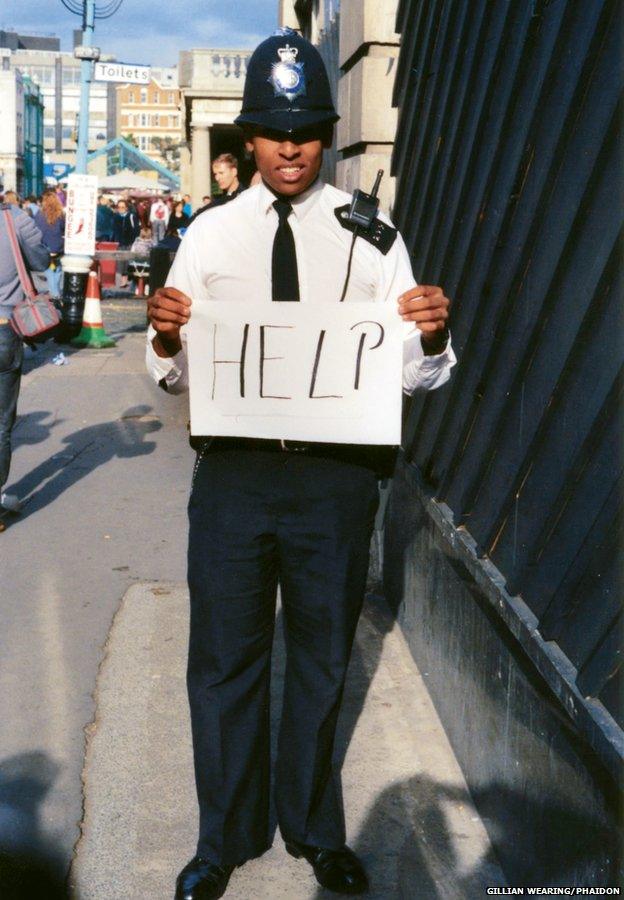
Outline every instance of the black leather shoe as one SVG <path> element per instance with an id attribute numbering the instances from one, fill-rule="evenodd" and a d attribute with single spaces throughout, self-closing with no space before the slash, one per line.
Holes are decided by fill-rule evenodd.
<path id="1" fill-rule="evenodd" d="M 336 893 L 353 895 L 365 893 L 368 889 L 368 880 L 363 867 L 355 854 L 346 846 L 338 850 L 334 850 L 307 845 L 292 841 L 287 841 L 285 845 L 289 854 L 296 858 L 304 857 L 313 868 L 317 881 L 323 888 Z"/>
<path id="2" fill-rule="evenodd" d="M 209 862 L 198 857 L 194 857 L 179 874 L 176 883 L 175 900 L 211 900 L 222 897 L 225 892 L 234 866 L 220 866 Z"/>

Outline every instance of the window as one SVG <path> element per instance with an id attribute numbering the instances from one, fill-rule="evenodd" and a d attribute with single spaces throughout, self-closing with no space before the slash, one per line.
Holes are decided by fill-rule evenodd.
<path id="1" fill-rule="evenodd" d="M 141 88 L 140 93 L 140 102 L 143 103 L 147 103 L 147 89 L 145 88 Z"/>
<path id="2" fill-rule="evenodd" d="M 72 136 L 72 134 L 74 130 L 71 126 L 63 126 L 62 129 L 62 136 L 63 140 L 69 140 Z"/>
<path id="3" fill-rule="evenodd" d="M 152 117 L 152 124 L 155 128 L 159 126 L 159 117 L 156 113 Z"/>
<path id="4" fill-rule="evenodd" d="M 51 125 L 45 125 L 44 128 L 44 139 L 54 139 L 55 135 L 55 127 Z"/>
<path id="5" fill-rule="evenodd" d="M 139 146 L 140 150 L 144 152 L 149 149 L 149 141 L 147 135 L 141 135 L 139 138 Z"/>
<path id="6" fill-rule="evenodd" d="M 174 104 L 175 102 L 175 96 L 173 92 L 169 92 L 168 95 L 168 101 L 166 101 L 170 104 Z"/>
<path id="7" fill-rule="evenodd" d="M 62 84 L 65 86 L 79 84 L 81 80 L 81 74 L 79 68 L 75 68 L 63 67 L 62 72 Z"/>
<path id="8" fill-rule="evenodd" d="M 143 112 L 140 117 L 141 121 L 140 122 L 141 127 L 146 127 L 147 125 L 147 115 Z"/>
<path id="9" fill-rule="evenodd" d="M 127 102 L 130 103 L 134 103 L 135 101 L 135 97 L 134 92 L 135 91 L 131 90 L 128 93 Z"/>
<path id="10" fill-rule="evenodd" d="M 157 91 L 153 91 L 152 102 L 157 105 L 160 101 L 159 96 L 159 92 Z"/>

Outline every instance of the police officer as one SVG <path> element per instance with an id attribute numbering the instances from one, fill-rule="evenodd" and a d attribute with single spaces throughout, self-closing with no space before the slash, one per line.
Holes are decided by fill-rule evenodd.
<path id="1" fill-rule="evenodd" d="M 191 496 L 188 564 L 191 610 L 188 680 L 200 822 L 197 854 L 177 877 L 176 900 L 222 897 L 233 869 L 266 851 L 272 842 L 269 826 L 269 679 L 277 584 L 281 589 L 287 660 L 275 779 L 275 798 L 280 830 L 289 853 L 310 863 L 320 885 L 337 893 L 356 894 L 367 890 L 367 877 L 356 855 L 347 847 L 338 772 L 332 759 L 336 724 L 352 642 L 364 595 L 370 541 L 378 499 L 377 480 L 384 462 L 374 448 L 240 438 L 206 438 L 199 449 Z M 400 236 L 383 215 L 352 247 L 353 229 L 345 214 L 350 197 L 319 180 L 323 149 L 331 144 L 336 115 L 324 66 L 316 48 L 292 31 L 284 29 L 260 44 L 249 61 L 241 115 L 237 118 L 264 181 L 195 222 L 184 237 L 166 284 L 149 302 L 148 369 L 167 391 L 180 392 L 189 385 L 184 334 L 194 304 L 221 301 L 328 303 L 362 301 L 394 303 L 412 335 L 405 341 L 403 379 L 407 393 L 444 384 L 455 361 L 446 329 L 449 302 L 438 287 L 415 287 L 406 248 Z"/>

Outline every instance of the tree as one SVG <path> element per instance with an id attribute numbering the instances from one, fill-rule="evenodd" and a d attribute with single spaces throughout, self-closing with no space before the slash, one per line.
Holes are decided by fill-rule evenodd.
<path id="1" fill-rule="evenodd" d="M 162 137 L 156 136 L 151 138 L 151 143 L 154 148 L 161 157 L 164 162 L 169 169 L 174 172 L 179 172 L 180 168 L 180 154 L 181 142 L 175 142 L 171 136 Z"/>
<path id="2" fill-rule="evenodd" d="M 138 142 L 136 138 L 133 133 L 130 133 L 126 135 L 122 135 L 123 139 L 133 146 L 137 148 L 139 147 Z"/>

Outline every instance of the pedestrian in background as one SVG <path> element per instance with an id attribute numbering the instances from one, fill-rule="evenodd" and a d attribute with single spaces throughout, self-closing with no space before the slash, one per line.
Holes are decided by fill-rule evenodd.
<path id="1" fill-rule="evenodd" d="M 101 242 L 109 242 L 113 240 L 113 231 L 114 213 L 108 200 L 104 195 L 99 195 L 96 213 L 96 241 Z"/>
<path id="2" fill-rule="evenodd" d="M 234 155 L 230 153 L 223 153 L 214 160 L 212 167 L 214 177 L 222 193 L 212 201 L 216 204 L 220 204 L 233 199 L 241 193 L 245 188 L 238 179 L 238 161 Z"/>
<path id="3" fill-rule="evenodd" d="M 41 207 L 37 212 L 34 218 L 34 222 L 41 232 L 43 242 L 50 254 L 50 264 L 45 274 L 48 282 L 48 286 L 51 296 L 60 299 L 62 276 L 61 259 L 64 248 L 65 215 L 63 207 L 56 193 L 52 188 L 44 191 L 42 198 Z"/>
<path id="4" fill-rule="evenodd" d="M 168 225 L 167 231 L 174 230 L 181 237 L 183 236 L 190 222 L 189 217 L 184 212 L 184 205 L 182 201 L 178 201 L 174 206 Z"/>
<path id="5" fill-rule="evenodd" d="M 183 212 L 185 216 L 190 219 L 192 213 L 192 209 L 191 198 L 189 194 L 185 194 L 183 197 Z"/>
<path id="6" fill-rule="evenodd" d="M 4 202 L 13 205 L 20 207 L 20 199 L 18 194 L 13 190 L 9 190 L 4 193 Z"/>
<path id="7" fill-rule="evenodd" d="M 150 253 L 150 273 L 149 277 L 150 293 L 153 294 L 159 288 L 164 286 L 170 269 L 181 242 L 181 238 L 178 234 L 177 230 L 170 220 L 164 237 L 157 245 L 153 247 Z"/>
<path id="8" fill-rule="evenodd" d="M 113 224 L 113 240 L 119 244 L 118 250 L 131 250 L 132 245 L 140 232 L 140 228 L 138 218 L 135 212 L 130 211 L 126 200 L 120 199 L 117 205 L 117 210 L 114 215 Z M 120 287 L 125 288 L 128 284 L 128 262 L 126 259 L 118 260 L 118 271 L 120 275 Z"/>
<path id="9" fill-rule="evenodd" d="M 41 233 L 31 218 L 14 204 L 2 204 L 0 211 L 0 530 L 3 530 L 2 517 L 8 511 L 16 512 L 19 507 L 19 499 L 3 491 L 9 475 L 11 457 L 11 433 L 15 421 L 21 374 L 23 353 L 22 339 L 13 329 L 10 322 L 14 306 L 25 298 L 8 236 L 4 210 L 8 209 L 12 217 L 20 248 L 30 269 L 38 271 L 46 270 L 49 260 L 48 250 L 43 243 Z"/>
<path id="10" fill-rule="evenodd" d="M 215 159 L 212 166 L 213 175 L 222 193 L 212 198 L 208 198 L 208 203 L 197 210 L 192 217 L 189 224 L 208 209 L 214 209 L 234 199 L 245 190 L 245 186 L 238 179 L 238 161 L 232 153 L 223 153 Z"/>
<path id="11" fill-rule="evenodd" d="M 29 208 L 32 216 L 35 216 L 40 207 L 40 202 L 41 198 L 38 198 L 33 195 L 29 195 L 25 201 Z"/>
<path id="12" fill-rule="evenodd" d="M 149 220 L 153 239 L 155 243 L 159 243 L 164 237 L 170 217 L 170 211 L 164 202 L 162 197 L 158 196 L 152 204 L 150 209 Z"/>
<path id="13" fill-rule="evenodd" d="M 154 244 L 152 237 L 152 230 L 148 227 L 142 227 L 139 235 L 132 244 L 131 250 L 142 257 L 148 257 Z"/>
<path id="14" fill-rule="evenodd" d="M 202 198 L 202 206 L 198 208 L 192 216 L 189 223 L 190 224 L 200 215 L 206 211 L 212 204 L 212 197 L 209 195 L 204 195 Z"/>

